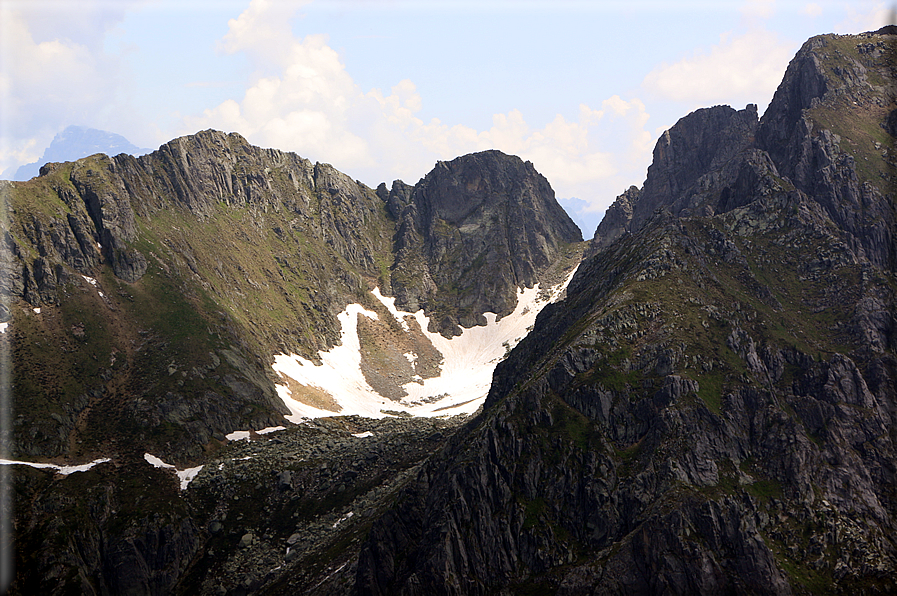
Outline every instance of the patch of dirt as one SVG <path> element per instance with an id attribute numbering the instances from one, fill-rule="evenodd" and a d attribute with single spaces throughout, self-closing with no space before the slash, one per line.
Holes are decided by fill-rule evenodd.
<path id="1" fill-rule="evenodd" d="M 358 330 L 361 352 L 361 368 L 367 382 L 378 394 L 397 402 L 408 395 L 404 389 L 403 385 L 439 375 L 442 356 L 424 335 L 415 319 L 410 316 L 405 316 L 406 331 L 402 326 L 385 308 L 377 309 L 380 320 L 373 320 L 359 315 Z"/>
<path id="2" fill-rule="evenodd" d="M 330 393 L 316 386 L 304 385 L 299 383 L 287 375 L 281 375 L 291 393 L 291 397 L 301 403 L 320 409 L 338 413 L 343 409 Z"/>

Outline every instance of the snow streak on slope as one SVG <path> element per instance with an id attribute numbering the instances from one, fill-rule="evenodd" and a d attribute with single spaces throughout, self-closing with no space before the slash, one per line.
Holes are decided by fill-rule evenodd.
<path id="1" fill-rule="evenodd" d="M 388 401 L 375 392 L 368 384 L 361 370 L 360 343 L 357 328 L 358 315 L 364 315 L 375 320 L 379 318 L 376 313 L 366 310 L 359 304 L 351 304 L 337 317 L 341 324 L 341 345 L 320 353 L 322 364 L 318 365 L 297 355 L 276 355 L 273 367 L 276 372 L 290 377 L 300 384 L 322 390 L 332 395 L 342 409 L 337 413 L 344 415 L 358 414 L 363 416 L 380 418 L 384 416 L 380 409 L 389 409 Z M 337 412 L 320 409 L 300 402 L 293 398 L 288 387 L 277 385 L 278 393 L 292 413 L 286 419 L 298 423 L 303 418 L 312 418 L 335 415 Z"/>
<path id="2" fill-rule="evenodd" d="M 24 465 L 36 468 L 54 469 L 59 474 L 68 476 L 73 473 L 87 471 L 97 464 L 109 462 L 111 458 L 101 458 L 85 464 L 69 466 L 63 466 L 55 464 L 45 463 L 29 462 L 14 460 L 0 459 L 0 465 Z"/>
<path id="3" fill-rule="evenodd" d="M 189 484 L 196 476 L 200 472 L 203 467 L 202 465 L 195 467 L 179 470 L 173 465 L 167 463 L 159 458 L 148 453 L 144 453 L 144 459 L 155 468 L 164 468 L 176 470 L 175 471 L 180 482 L 180 490 L 185 490 Z"/>
<path id="4" fill-rule="evenodd" d="M 444 357 L 439 376 L 408 383 L 402 387 L 409 394 L 400 401 L 394 401 L 381 396 L 367 383 L 361 368 L 360 344 L 357 327 L 359 314 L 377 320 L 378 315 L 354 303 L 338 316 L 342 327 L 342 344 L 320 354 L 322 365 L 317 365 L 299 356 L 282 354 L 275 356 L 273 368 L 283 378 L 289 377 L 298 384 L 328 393 L 342 409 L 337 412 L 317 408 L 294 399 L 288 385 L 277 385 L 278 393 L 292 413 L 286 418 L 297 423 L 306 418 L 340 415 L 356 415 L 377 418 L 387 415 L 384 411 L 402 411 L 418 416 L 433 416 L 472 413 L 482 404 L 488 392 L 496 364 L 527 334 L 541 308 L 558 298 L 572 277 L 572 272 L 565 282 L 542 293 L 538 287 L 518 290 L 518 301 L 515 311 L 499 320 L 494 313 L 486 313 L 487 325 L 464 329 L 461 335 L 448 339 L 439 334 L 428 332 L 429 320 L 421 310 L 415 313 L 401 312 L 395 306 L 395 298 L 383 297 L 377 288 L 372 293 L 407 331 L 408 327 L 407 316 L 415 319 L 424 335 Z M 415 353 L 405 354 L 411 363 L 418 357 Z"/>

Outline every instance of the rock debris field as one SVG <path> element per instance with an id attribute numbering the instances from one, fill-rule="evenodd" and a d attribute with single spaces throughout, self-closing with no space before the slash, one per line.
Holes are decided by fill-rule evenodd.
<path id="1" fill-rule="evenodd" d="M 390 417 L 381 419 L 347 416 L 315 419 L 284 430 L 232 442 L 204 466 L 182 495 L 209 516 L 201 521 L 211 536 L 199 564 L 209 568 L 201 592 L 222 594 L 276 587 L 279 582 L 299 589 L 324 581 L 348 586 L 354 578 L 358 546 L 372 522 L 390 502 L 398 490 L 417 475 L 421 463 L 440 449 L 448 437 L 469 417 L 435 418 Z M 351 543 L 344 557 L 319 562 L 316 555 L 337 544 Z"/>

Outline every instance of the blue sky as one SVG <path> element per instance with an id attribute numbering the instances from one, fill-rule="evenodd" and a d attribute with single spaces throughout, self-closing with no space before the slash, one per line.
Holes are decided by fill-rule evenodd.
<path id="1" fill-rule="evenodd" d="M 590 237 L 604 209 L 629 185 L 641 186 L 656 137 L 678 119 L 698 107 L 727 104 L 739 109 L 752 102 L 764 111 L 791 57 L 806 39 L 820 33 L 859 33 L 887 24 L 892 5 L 876 1 L 796 1 L 768 0 L 669 2 L 650 0 L 608 1 L 543 1 L 199 0 L 0 0 L 0 132 L 0 170 L 37 160 L 56 133 L 72 123 L 121 133 L 137 146 L 155 148 L 174 137 L 210 128 L 239 132 L 255 144 L 293 151 L 314 161 L 325 161 L 371 186 L 399 178 L 413 184 L 439 161 L 492 147 L 527 158 L 549 179 L 559 198 Z"/>

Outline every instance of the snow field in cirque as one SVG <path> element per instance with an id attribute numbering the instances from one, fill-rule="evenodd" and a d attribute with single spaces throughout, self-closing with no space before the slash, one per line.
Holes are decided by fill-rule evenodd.
<path id="1" fill-rule="evenodd" d="M 413 381 L 402 386 L 408 395 L 399 401 L 390 400 L 377 393 L 367 382 L 361 368 L 361 349 L 357 327 L 359 315 L 378 320 L 377 313 L 364 309 L 360 304 L 351 304 L 338 316 L 341 326 L 341 344 L 320 354 L 321 364 L 317 365 L 295 354 L 279 354 L 274 357 L 273 369 L 286 381 L 287 376 L 298 384 L 320 389 L 331 395 L 341 408 L 339 412 L 325 410 L 295 400 L 287 384 L 277 385 L 278 394 L 292 413 L 285 418 L 299 424 L 303 419 L 340 415 L 357 415 L 370 418 L 381 418 L 387 415 L 385 411 L 401 411 L 416 416 L 433 416 L 471 414 L 480 407 L 488 394 L 494 369 L 510 349 L 526 336 L 540 310 L 560 296 L 572 277 L 572 272 L 563 283 L 553 287 L 546 293 L 541 292 L 538 284 L 533 288 L 517 290 L 517 307 L 512 313 L 498 320 L 494 313 L 484 313 L 488 325 L 462 329 L 461 335 L 448 339 L 439 334 L 428 331 L 429 320 L 420 309 L 416 314 L 397 310 L 394 298 L 383 296 L 377 287 L 371 292 L 407 331 L 406 317 L 413 317 L 426 337 L 443 356 L 440 374 L 432 378 Z M 408 353 L 404 355 L 412 364 L 417 358 L 416 354 Z"/>
<path id="2" fill-rule="evenodd" d="M 357 327 L 359 315 L 377 320 L 379 315 L 356 304 L 349 305 L 338 317 L 341 325 L 341 344 L 320 354 L 321 364 L 317 365 L 298 356 L 281 354 L 274 357 L 273 369 L 283 378 L 289 377 L 299 384 L 318 388 L 330 394 L 342 409 L 338 413 L 313 407 L 293 399 L 287 385 L 277 385 L 278 393 L 292 413 L 285 418 L 297 424 L 307 419 L 337 415 L 358 415 L 370 418 L 382 418 L 388 415 L 385 411 L 402 411 L 415 416 L 432 416 L 470 414 L 477 410 L 488 394 L 494 369 L 510 349 L 526 336 L 540 310 L 560 296 L 572 277 L 572 272 L 563 283 L 541 293 L 539 286 L 518 290 L 516 310 L 499 320 L 494 313 L 485 313 L 487 325 L 462 330 L 461 335 L 448 339 L 439 334 L 428 331 L 429 319 L 420 311 L 413 313 L 397 310 L 394 298 L 383 296 L 377 287 L 371 292 L 405 330 L 411 332 L 406 317 L 413 317 L 424 336 L 443 356 L 439 376 L 427 379 L 418 378 L 402 386 L 408 395 L 399 401 L 384 398 L 368 384 L 361 369 L 361 349 Z M 73 466 L 0 459 L 0 465 L 22 465 L 46 469 L 65 476 L 90 469 L 95 465 L 110 462 L 111 458 L 100 458 L 88 463 Z M 204 466 L 198 466 L 181 470 L 146 452 L 143 459 L 154 467 L 172 469 L 177 475 L 181 491 L 185 489 Z M 250 439 L 250 431 L 235 431 L 225 436 L 230 441 Z M 256 431 L 259 436 L 285 429 L 281 425 Z M 403 354 L 413 366 L 418 355 L 410 352 Z M 374 435 L 370 431 L 352 435 L 360 440 Z M 96 280 L 84 276 L 89 285 L 97 287 Z M 6 333 L 9 323 L 1 323 L 0 333 Z"/>

